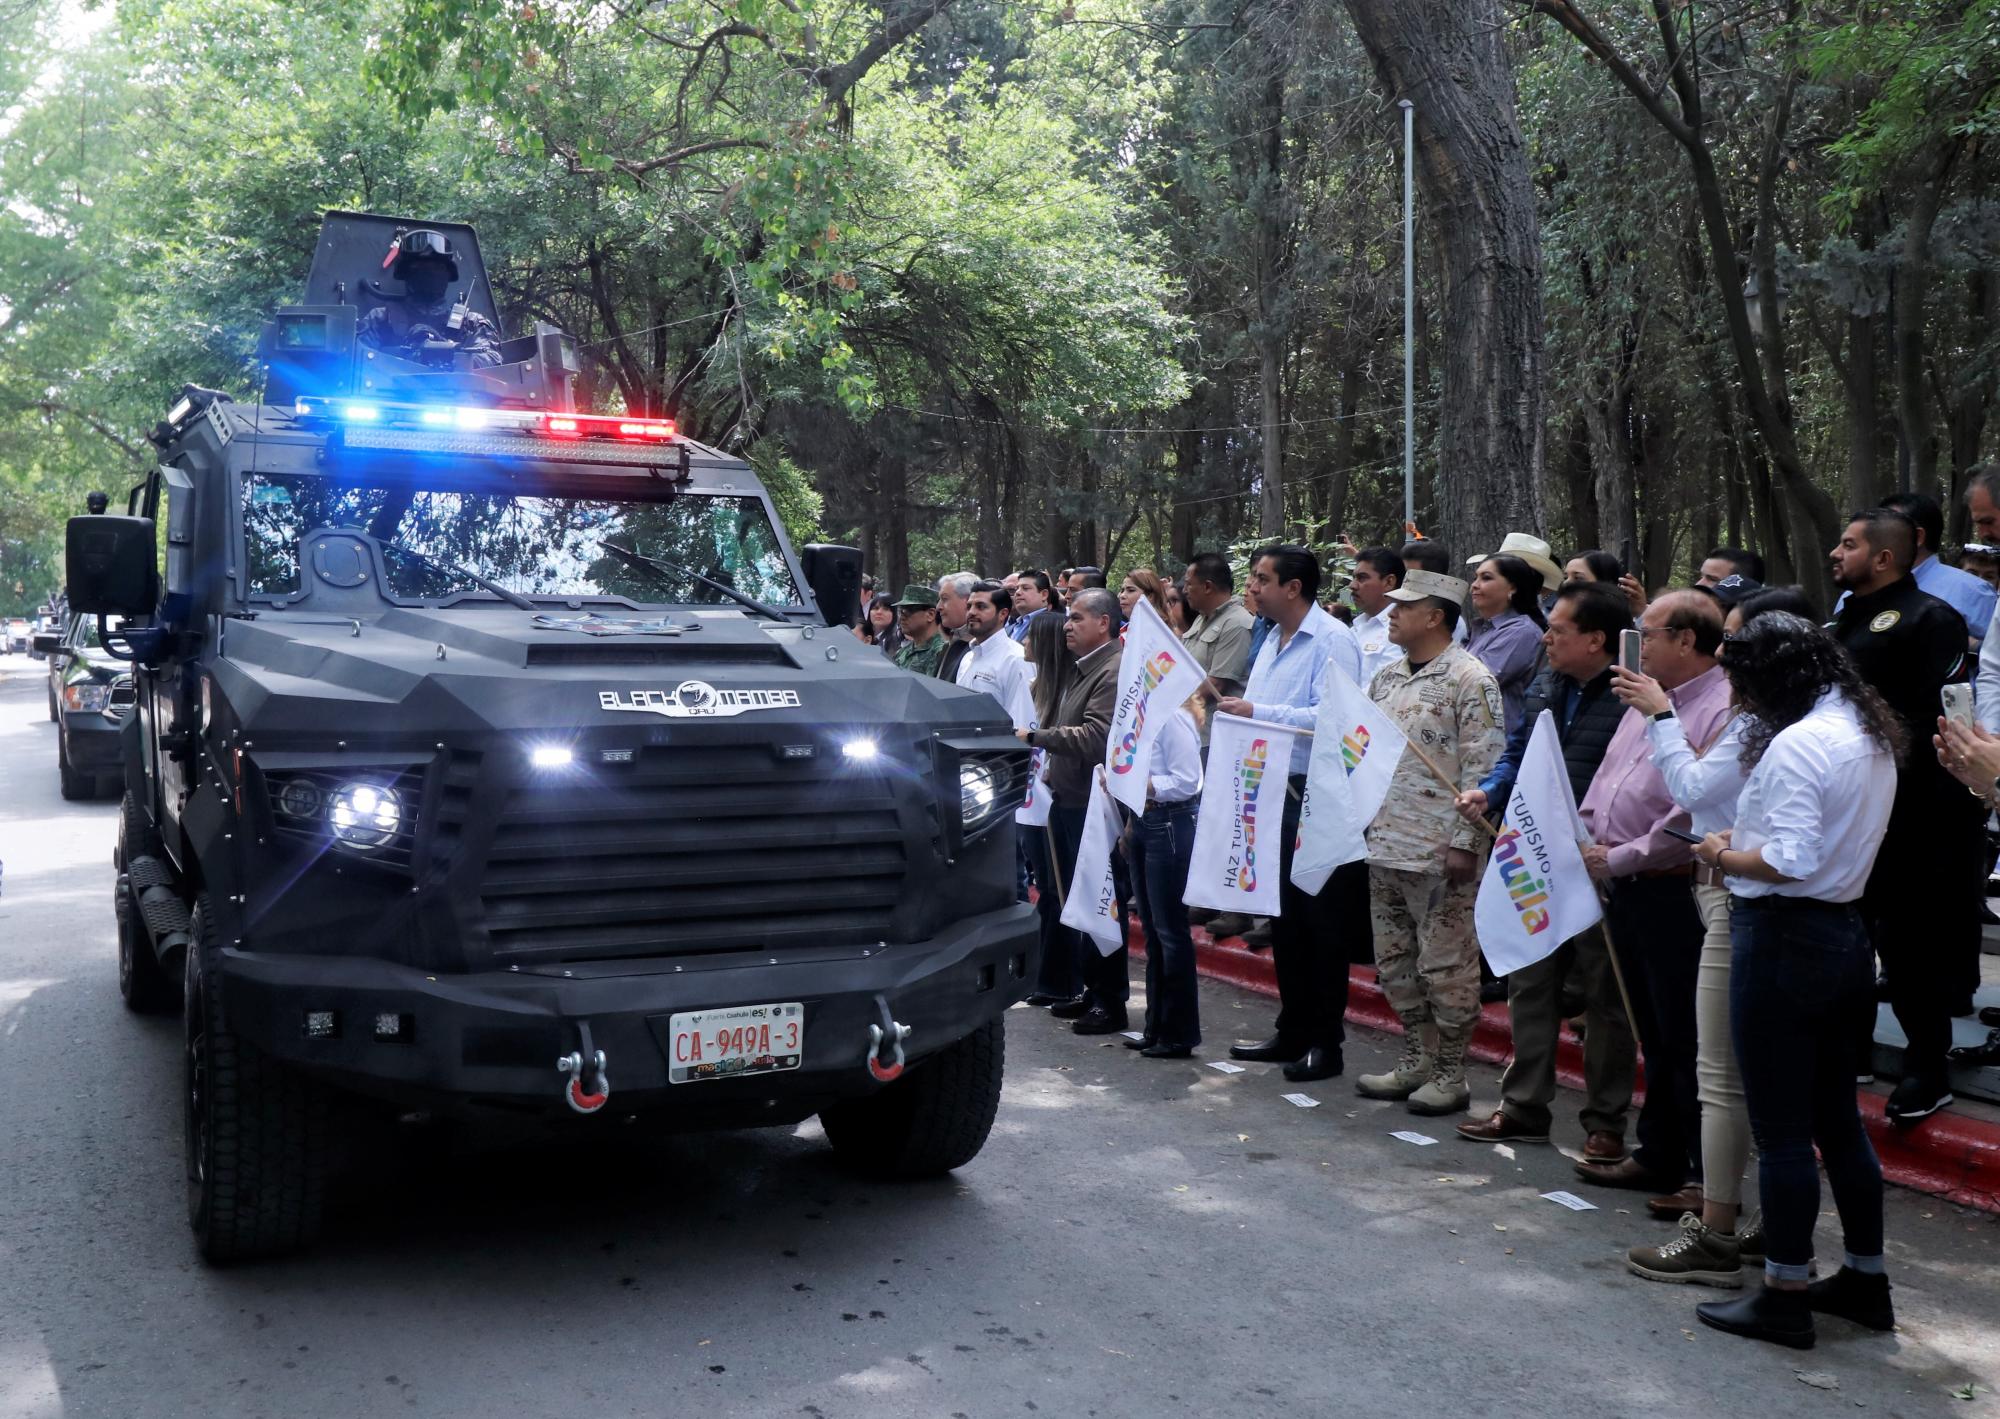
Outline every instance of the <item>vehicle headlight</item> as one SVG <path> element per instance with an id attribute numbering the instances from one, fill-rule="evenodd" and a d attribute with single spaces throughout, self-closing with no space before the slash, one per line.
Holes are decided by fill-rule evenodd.
<path id="1" fill-rule="evenodd" d="M 961 766 L 960 775 L 962 821 L 968 825 L 978 822 L 991 811 L 997 797 L 997 782 L 991 770 L 983 765 L 967 763 Z"/>
<path id="2" fill-rule="evenodd" d="M 370 852 L 383 847 L 394 840 L 403 821 L 400 798 L 391 787 L 370 783 L 347 783 L 335 788 L 328 801 L 328 820 L 333 836 L 343 845 Z"/>
<path id="3" fill-rule="evenodd" d="M 80 680 L 64 687 L 62 694 L 64 705 L 71 710 L 83 712 L 102 712 L 110 703 L 111 685 L 102 682 L 86 680 Z"/>

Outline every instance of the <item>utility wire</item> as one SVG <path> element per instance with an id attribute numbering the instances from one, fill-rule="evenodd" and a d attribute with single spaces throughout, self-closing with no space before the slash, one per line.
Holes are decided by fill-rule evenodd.
<path id="1" fill-rule="evenodd" d="M 1067 433 L 1104 434 L 1172 435 L 1189 433 L 1234 432 L 1254 433 L 1261 431 L 1262 424 L 1240 423 L 1228 425 L 1191 427 L 1113 426 L 1062 429 Z M 1401 416 L 1404 410 L 1400 404 L 1393 407 L 1356 411 L 1350 414 L 1322 416 L 1281 421 L 1279 427 L 1298 428 L 1369 418 Z M 930 410 L 894 403 L 885 403 L 883 407 L 923 417 L 961 423 L 972 423 L 1000 427 L 1009 426 L 1007 421 Z M 1419 402 L 1415 407 L 1422 409 L 1435 407 L 1437 400 Z"/>

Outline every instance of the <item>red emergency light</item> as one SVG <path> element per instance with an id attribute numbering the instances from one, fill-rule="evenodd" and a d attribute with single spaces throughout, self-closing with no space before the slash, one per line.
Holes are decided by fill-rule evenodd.
<path id="1" fill-rule="evenodd" d="M 398 404 L 372 400 L 303 398 L 295 400 L 294 413 L 302 419 L 330 419 L 345 423 L 439 428 L 533 435 L 562 439 L 605 439 L 646 444 L 669 444 L 679 436 L 674 420 L 635 417 L 628 415 L 600 415 L 450 406 Z"/>

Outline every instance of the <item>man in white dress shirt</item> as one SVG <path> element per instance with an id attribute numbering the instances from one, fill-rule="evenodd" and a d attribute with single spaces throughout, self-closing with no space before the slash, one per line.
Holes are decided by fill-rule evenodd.
<path id="1" fill-rule="evenodd" d="M 1404 657 L 1404 649 L 1389 638 L 1390 595 L 1402 586 L 1407 570 L 1401 557 L 1387 547 L 1372 547 L 1359 550 L 1350 590 L 1357 611 L 1350 626 L 1360 647 L 1362 669 L 1359 683 L 1366 690 L 1380 669 Z"/>

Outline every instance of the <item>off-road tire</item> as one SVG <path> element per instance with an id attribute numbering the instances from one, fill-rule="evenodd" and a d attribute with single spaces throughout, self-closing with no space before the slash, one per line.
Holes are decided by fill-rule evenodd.
<path id="1" fill-rule="evenodd" d="M 971 1161 L 984 1145 L 996 1117 L 1004 1071 L 1004 1019 L 996 1017 L 962 1040 L 910 1067 L 904 1076 L 870 1096 L 828 1108 L 819 1115 L 834 1152 L 843 1164 L 871 1177 L 918 1178 L 942 1175 Z"/>
<path id="2" fill-rule="evenodd" d="M 96 779 L 94 775 L 79 772 L 72 767 L 67 751 L 67 745 L 59 730 L 58 749 L 58 759 L 60 794 L 64 800 L 73 801 L 89 800 L 95 797 Z"/>
<path id="3" fill-rule="evenodd" d="M 181 993 L 162 967 L 123 876 L 114 891 L 114 911 L 117 929 L 117 969 L 120 994 L 128 1010 L 142 1014 L 168 1014 L 181 1006 Z M 136 799 L 128 792 L 121 802 L 120 832 L 115 860 L 121 871 L 137 856 L 150 855 L 152 841 Z"/>
<path id="4" fill-rule="evenodd" d="M 250 1043 L 230 1033 L 222 1012 L 213 908 L 205 891 L 196 898 L 185 976 L 184 1116 L 189 1218 L 202 1259 L 214 1265 L 277 1256 L 309 1246 L 319 1232 L 333 1139 L 331 1099 L 325 1086 L 267 1056 Z"/>

